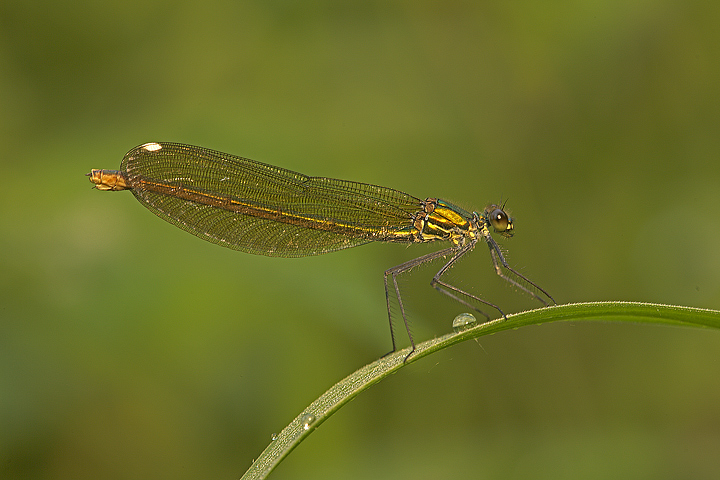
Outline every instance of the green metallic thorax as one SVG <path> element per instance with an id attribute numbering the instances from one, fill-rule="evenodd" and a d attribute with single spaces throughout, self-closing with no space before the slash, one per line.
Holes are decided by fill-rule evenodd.
<path id="1" fill-rule="evenodd" d="M 415 215 L 411 229 L 407 234 L 412 242 L 422 243 L 440 240 L 450 241 L 454 246 L 458 247 L 476 238 L 480 229 L 487 228 L 480 220 L 476 214 L 472 214 L 448 202 L 433 198 L 428 198 L 422 204 L 422 209 Z"/>

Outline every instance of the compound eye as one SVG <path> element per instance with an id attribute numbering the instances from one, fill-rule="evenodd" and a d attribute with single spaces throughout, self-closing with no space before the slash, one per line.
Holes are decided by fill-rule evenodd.
<path id="1" fill-rule="evenodd" d="M 511 228 L 511 222 L 507 214 L 500 208 L 495 208 L 489 215 L 489 219 L 492 226 L 497 233 L 502 233 Z"/>

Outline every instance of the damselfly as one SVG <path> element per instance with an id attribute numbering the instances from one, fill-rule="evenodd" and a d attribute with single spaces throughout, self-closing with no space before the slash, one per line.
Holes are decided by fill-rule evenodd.
<path id="1" fill-rule="evenodd" d="M 496 274 L 546 305 L 555 301 L 546 291 L 509 266 L 499 246 L 491 235 L 491 230 L 505 237 L 512 237 L 513 221 L 500 205 L 490 205 L 481 212 L 468 212 L 446 201 L 436 198 L 420 199 L 394 189 L 368 184 L 321 177 L 312 177 L 256 161 L 199 147 L 174 143 L 148 143 L 130 150 L 123 159 L 119 170 L 92 170 L 88 175 L 99 190 L 130 190 L 141 203 L 159 217 L 205 240 L 243 252 L 282 257 L 296 257 L 322 254 L 371 242 L 421 243 L 446 240 L 451 246 L 388 269 L 383 275 L 393 351 L 397 349 L 391 313 L 390 290 L 394 291 L 412 348 L 408 357 L 415 349 L 396 277 L 417 266 L 437 259 L 450 257 L 432 279 L 431 284 L 435 289 L 490 318 L 471 301 L 484 304 L 506 315 L 498 306 L 443 281 L 442 277 L 458 259 L 473 249 L 480 238 L 488 245 Z"/>

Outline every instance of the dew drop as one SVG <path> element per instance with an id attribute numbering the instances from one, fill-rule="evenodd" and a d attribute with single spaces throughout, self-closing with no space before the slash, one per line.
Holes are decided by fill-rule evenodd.
<path id="1" fill-rule="evenodd" d="M 278 435 L 277 433 L 273 433 L 271 436 L 271 440 L 274 441 L 276 441 L 278 439 Z"/>
<path id="2" fill-rule="evenodd" d="M 316 420 L 316 416 L 312 414 L 305 414 L 301 419 L 301 423 L 303 430 L 309 430 L 311 426 Z"/>
<path id="3" fill-rule="evenodd" d="M 461 332 L 477 325 L 477 321 L 474 315 L 467 313 L 462 313 L 455 317 L 452 324 L 453 330 L 457 333 Z"/>

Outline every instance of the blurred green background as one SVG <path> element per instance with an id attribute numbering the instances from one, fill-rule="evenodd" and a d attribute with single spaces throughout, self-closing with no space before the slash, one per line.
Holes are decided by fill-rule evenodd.
<path id="1" fill-rule="evenodd" d="M 631 299 L 720 309 L 720 29 L 720 4 L 706 1 L 508 2 L 146 1 L 73 2 L 4 0 L 0 8 L 0 477 L 11 479 L 237 478 L 292 418 L 333 383 L 389 350 L 382 271 L 439 246 L 371 245 L 314 258 L 282 259 L 244 255 L 200 240 L 156 218 L 128 193 L 98 193 L 83 175 L 93 168 L 117 169 L 126 150 L 148 141 L 174 141 L 200 145 L 307 173 L 391 186 L 419 197 L 438 196 L 473 210 L 504 199 L 516 220 L 516 237 L 503 241 L 510 262 L 562 302 Z M 720 332 L 678 328 L 578 323 L 526 328 L 463 344 L 420 361 L 360 396 L 322 426 L 281 465 L 271 478 L 596 478 L 720 478 Z M 417 341 L 445 333 L 463 308 L 428 287 L 436 266 L 414 270 L 402 284 Z M 482 246 L 450 272 L 450 280 L 514 312 L 537 306 L 495 277 L 486 248 Z"/>

